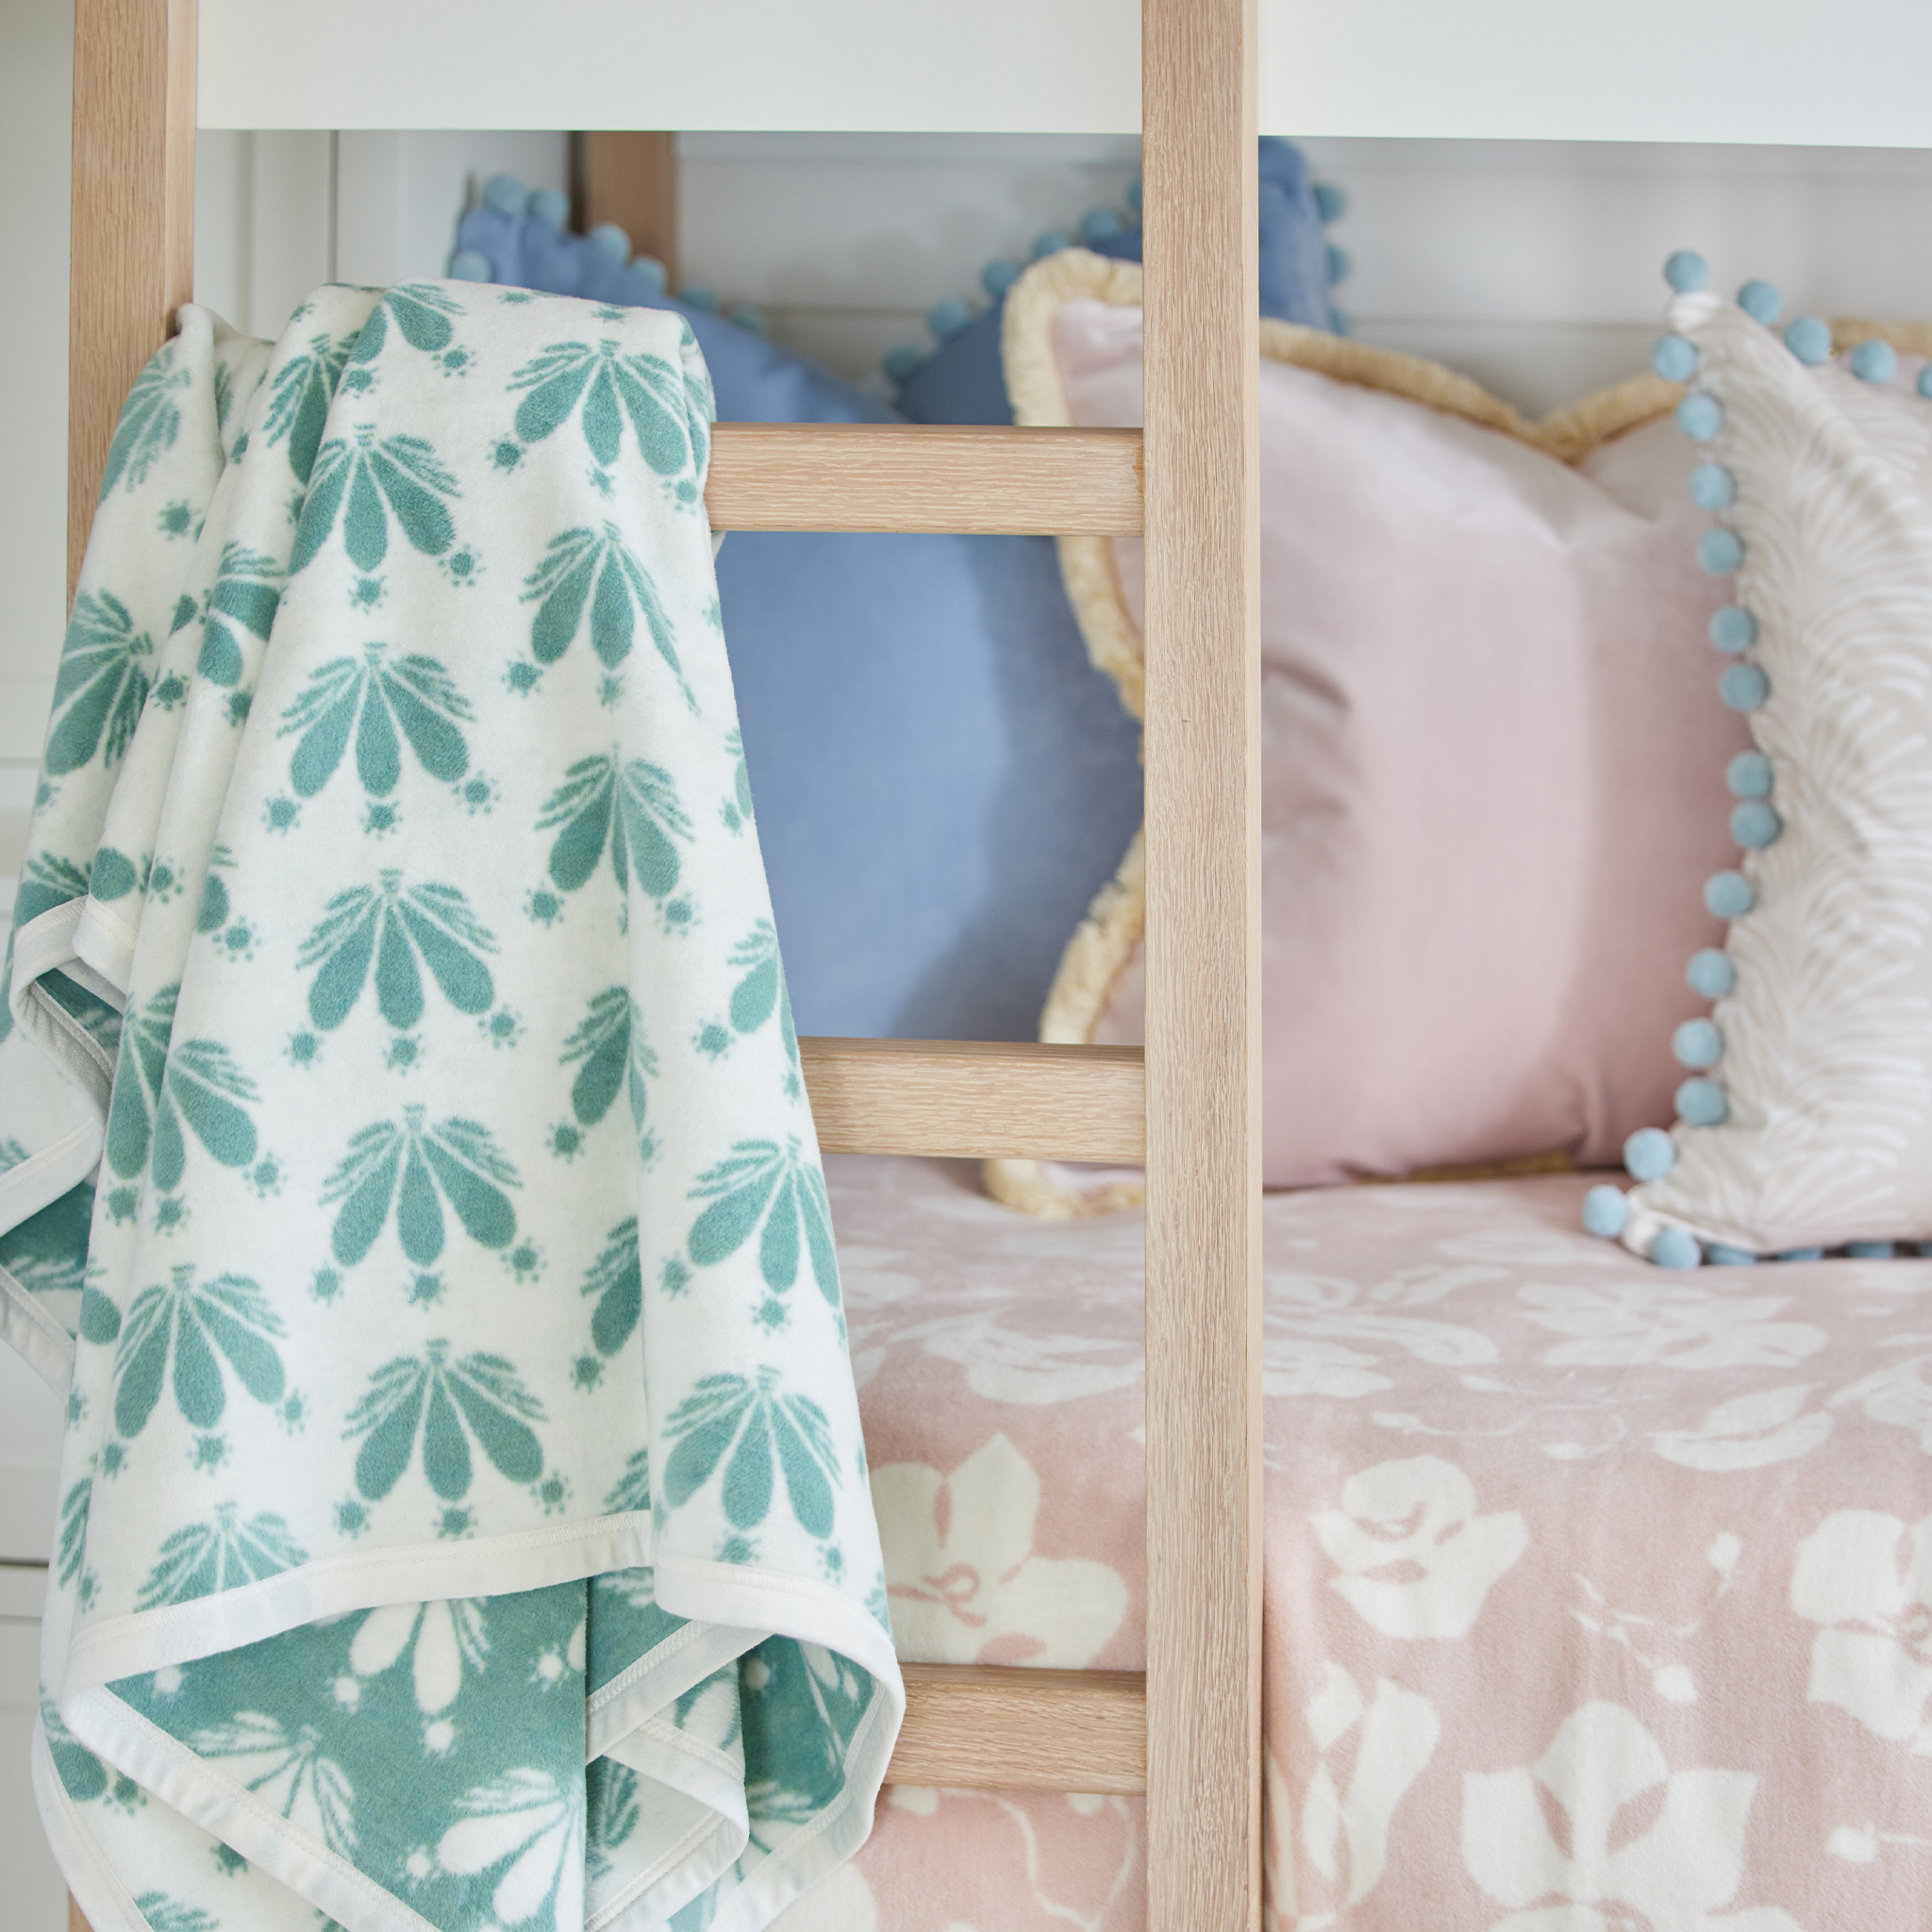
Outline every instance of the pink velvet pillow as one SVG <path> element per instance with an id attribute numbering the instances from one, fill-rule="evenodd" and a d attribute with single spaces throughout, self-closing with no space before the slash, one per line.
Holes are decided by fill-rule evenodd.
<path id="1" fill-rule="evenodd" d="M 1535 425 L 1434 364 L 1265 322 L 1260 383 L 1265 1181 L 1289 1186 L 1567 1151 L 1579 1164 L 1613 1164 L 1632 1129 L 1670 1120 L 1676 1069 L 1655 1044 L 1703 1006 L 1683 979 L 1686 960 L 1723 933 L 1702 906 L 1701 881 L 1733 860 L 1724 768 L 1749 732 L 1720 701 L 1704 631 L 1725 589 L 1693 561 L 1702 518 L 1685 493 L 1691 455 L 1668 415 L 1676 391 L 1647 377 Z M 1070 251 L 1036 267 L 1008 299 L 1008 379 L 1024 422 L 1129 426 L 1141 421 L 1139 269 Z M 1069 947 L 1042 1024 L 1042 1038 L 1120 1043 L 1141 1038 L 1141 908 L 1139 841 Z M 1093 655 L 1141 710 L 1139 541 L 1063 541 L 1063 570 Z M 991 1183 L 1014 1204 L 1062 1214 L 1119 1204 L 1132 1192 L 1118 1177 L 999 1162 Z"/>

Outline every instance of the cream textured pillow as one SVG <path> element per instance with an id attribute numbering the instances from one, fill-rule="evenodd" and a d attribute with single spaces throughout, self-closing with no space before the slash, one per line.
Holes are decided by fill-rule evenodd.
<path id="1" fill-rule="evenodd" d="M 1723 771 L 1748 734 L 1717 697 L 1699 640 L 1723 589 L 1694 559 L 1701 517 L 1684 494 L 1693 458 L 1668 417 L 1679 391 L 1649 376 L 1532 425 L 1465 379 L 1410 358 L 1264 321 L 1260 431 L 1265 1084 L 1264 1179 L 1284 1186 L 1567 1152 L 1585 1164 L 1612 1164 L 1632 1129 L 1669 1120 L 1674 1074 L 1655 1044 L 1702 1008 L 1680 976 L 1683 958 L 1722 933 L 1697 898 L 1701 879 L 1730 859 Z M 1022 422 L 1124 425 L 1141 421 L 1140 269 L 1068 250 L 1033 268 L 1008 298 L 1007 372 Z M 1050 1041 L 1124 1042 L 1141 1038 L 1141 861 L 1138 842 L 1068 948 L 1041 1030 Z M 1062 570 L 1094 658 L 1141 710 L 1140 544 L 1068 538 Z M 988 1176 L 1002 1199 L 1049 1214 L 1089 1211 L 1135 1198 L 1139 1176 L 1002 1162 Z"/>
<path id="2" fill-rule="evenodd" d="M 1852 325 L 1839 337 L 1871 336 L 1833 360 L 1828 325 L 1806 317 L 1774 334 L 1775 291 L 1751 282 L 1736 307 L 1701 289 L 1702 262 L 1683 255 L 1670 264 L 1678 287 L 1660 358 L 1695 377 L 1679 417 L 1704 456 L 1692 488 L 1717 519 L 1699 540 L 1707 562 L 1735 568 L 1735 600 L 1713 625 L 1732 701 L 1747 707 L 1757 752 L 1731 767 L 1737 854 L 1707 885 L 1706 899 L 1732 916 L 1724 950 L 1693 960 L 1690 975 L 1716 1006 L 1672 1040 L 1683 1074 L 1677 1128 L 1633 1142 L 1628 1165 L 1643 1183 L 1626 1197 L 1592 1190 L 1588 1223 L 1666 1265 L 1681 1266 L 1932 1237 L 1932 401 L 1924 362 Z"/>

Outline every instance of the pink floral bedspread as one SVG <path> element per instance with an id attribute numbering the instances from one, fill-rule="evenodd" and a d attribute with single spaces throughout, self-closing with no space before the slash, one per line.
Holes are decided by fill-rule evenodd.
<path id="1" fill-rule="evenodd" d="M 1266 1865 L 1270 1926 L 1374 1932 L 1905 1932 L 1932 1929 L 1932 1261 L 1904 1258 L 1667 1273 L 1577 1231 L 1582 1180 L 1566 1176 L 1473 1185 L 1335 1189 L 1266 1200 Z M 965 1166 L 848 1158 L 827 1164 L 899 1651 L 906 1659 L 1132 1668 L 1144 1662 L 1140 1218 L 1070 1224 L 1028 1222 L 983 1199 Z M 1138 1801 L 889 1790 L 873 1840 L 855 1865 L 792 1908 L 785 1932 L 1121 1932 L 1142 1922 L 1142 1818 Z"/>

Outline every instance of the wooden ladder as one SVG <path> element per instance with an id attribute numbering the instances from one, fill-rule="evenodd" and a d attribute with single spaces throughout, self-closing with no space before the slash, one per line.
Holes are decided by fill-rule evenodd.
<path id="1" fill-rule="evenodd" d="M 1153 1932 L 1241 1932 L 1258 1924 L 1260 1887 L 1259 1025 L 1256 95 L 1254 0 L 1142 0 L 1146 432 L 718 424 L 706 498 L 715 528 L 1140 535 L 1146 541 L 1146 1049 L 807 1039 L 799 1042 L 822 1146 L 828 1151 L 1146 1162 L 1147 1674 L 907 1666 L 908 1716 L 889 1776 L 906 1784 L 1148 1794 L 1148 1924 Z M 192 292 L 195 0 L 76 0 L 69 448 L 70 597 L 122 398 Z"/>

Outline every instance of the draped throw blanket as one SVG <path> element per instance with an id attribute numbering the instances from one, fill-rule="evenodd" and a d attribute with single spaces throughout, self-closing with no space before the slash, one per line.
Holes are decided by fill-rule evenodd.
<path id="1" fill-rule="evenodd" d="M 757 1927 L 863 1841 L 902 1710 L 826 1205 L 741 758 L 703 505 L 711 391 L 689 328 L 675 315 L 457 285 L 319 291 L 271 349 L 190 308 L 123 411 L 67 640 L 14 929 L 0 1069 L 0 1315 L 7 1336 L 69 1400 L 58 1542 L 46 1619 L 36 1790 L 64 1871 L 97 1932 Z"/>

